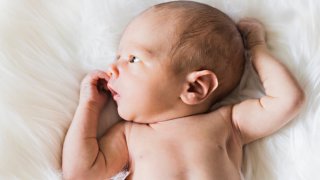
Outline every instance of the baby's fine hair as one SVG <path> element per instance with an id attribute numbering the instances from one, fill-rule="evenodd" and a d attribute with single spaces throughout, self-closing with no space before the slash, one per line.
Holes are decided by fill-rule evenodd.
<path id="1" fill-rule="evenodd" d="M 219 100 L 229 94 L 239 83 L 243 73 L 245 61 L 244 52 L 243 40 L 234 22 L 226 14 L 215 8 L 205 4 L 189 1 L 174 1 L 156 5 L 151 9 L 162 14 L 168 15 L 169 20 L 173 19 L 176 28 L 174 33 L 178 36 L 176 42 L 173 43 L 171 52 L 169 54 L 171 57 L 171 62 L 176 73 L 186 73 L 197 70 L 211 70 L 217 75 L 219 84 L 218 88 L 215 93 Z"/>

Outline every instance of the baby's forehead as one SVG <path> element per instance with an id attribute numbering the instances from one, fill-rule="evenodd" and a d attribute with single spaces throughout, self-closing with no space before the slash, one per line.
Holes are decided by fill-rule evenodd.
<path id="1" fill-rule="evenodd" d="M 162 10 L 160 11 L 153 8 L 150 8 L 138 16 L 135 20 L 137 20 L 141 23 L 149 23 L 153 24 L 154 28 L 157 28 L 166 27 L 166 29 L 175 29 L 183 23 L 183 19 L 179 16 L 179 12 L 171 9 Z"/>
<path id="2" fill-rule="evenodd" d="M 226 16 L 218 10 L 207 5 L 190 3 L 184 4 L 186 2 L 176 2 L 174 3 L 162 4 L 154 6 L 143 12 L 132 21 L 128 27 L 126 35 L 130 40 L 134 39 L 136 41 L 145 41 L 150 49 L 153 50 L 161 51 L 159 47 L 165 46 L 168 53 L 174 52 L 176 48 L 182 48 L 188 51 L 189 47 L 184 45 L 188 44 L 192 47 L 203 44 L 206 44 L 208 36 L 214 36 L 217 31 L 214 29 L 224 29 L 224 31 L 229 28 L 228 21 L 226 21 Z M 133 37 L 133 33 L 141 35 Z M 193 45 L 184 42 L 192 42 Z M 180 50 L 175 52 L 179 54 Z M 163 49 L 161 53 L 164 53 Z M 221 40 L 220 44 L 223 43 Z M 222 33 L 226 32 L 218 32 Z"/>
<path id="3" fill-rule="evenodd" d="M 166 40 L 168 44 L 169 43 L 173 43 L 179 40 L 182 30 L 187 28 L 188 24 L 183 17 L 183 16 L 180 11 L 168 8 L 160 10 L 152 8 L 151 8 L 144 12 L 134 20 L 139 22 L 134 24 L 133 23 L 134 28 L 144 28 L 143 24 L 147 24 L 151 26 L 154 31 L 154 32 L 156 36 L 156 32 L 159 32 L 166 35 L 167 38 L 163 39 Z"/>
<path id="4" fill-rule="evenodd" d="M 170 20 L 165 17 L 157 12 L 151 11 L 146 11 L 138 16 L 130 22 L 121 38 L 120 44 L 119 48 L 125 46 L 129 43 L 142 47 L 147 47 L 152 50 L 156 50 L 161 51 L 162 49 L 158 46 L 165 46 L 167 47 L 172 45 L 177 39 L 177 34 L 176 29 L 177 23 L 172 20 Z"/>
<path id="5" fill-rule="evenodd" d="M 185 17 L 183 12 L 180 10 L 169 8 L 164 8 L 158 9 L 154 8 L 150 8 L 137 17 L 136 21 L 140 21 L 139 22 L 134 24 L 135 28 L 143 24 L 148 24 L 152 26 L 154 30 L 155 34 L 159 30 L 161 34 L 166 34 L 167 38 L 164 39 L 169 43 L 174 43 L 180 40 L 181 40 L 181 36 L 182 32 L 186 30 L 188 27 L 189 23 L 191 23 L 186 20 L 187 17 Z M 143 26 L 140 27 L 143 28 Z"/>
<path id="6" fill-rule="evenodd" d="M 167 7 L 166 9 L 166 7 L 159 9 L 161 8 L 152 7 L 141 14 L 142 17 L 147 17 L 155 19 L 159 22 L 160 21 L 163 23 L 161 24 L 157 24 L 160 26 L 173 26 L 178 27 L 185 24 L 184 12 L 182 10 L 178 9 L 174 9 Z"/>

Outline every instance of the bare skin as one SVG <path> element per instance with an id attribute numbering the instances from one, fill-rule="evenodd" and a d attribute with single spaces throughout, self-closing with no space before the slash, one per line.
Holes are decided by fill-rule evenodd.
<path id="1" fill-rule="evenodd" d="M 130 157 L 129 164 L 131 174 L 128 179 L 223 179 L 240 179 L 240 170 L 242 153 L 239 135 L 234 130 L 230 121 L 231 107 L 225 107 L 207 114 L 196 115 L 177 119 L 148 125 L 144 124 L 126 123 L 125 128 L 127 130 L 126 137 Z"/>
<path id="2" fill-rule="evenodd" d="M 125 92 L 121 87 L 120 80 L 124 81 L 125 73 L 130 73 L 133 77 L 138 78 L 140 74 L 134 74 L 136 69 L 129 69 L 124 65 L 125 61 L 121 61 L 111 67 L 108 73 L 97 71 L 90 74 L 83 80 L 79 105 L 65 140 L 63 152 L 63 171 L 65 179 L 109 179 L 128 165 L 130 173 L 128 179 L 229 179 L 233 180 L 241 179 L 242 148 L 246 144 L 271 134 L 283 126 L 299 112 L 304 101 L 304 94 L 296 81 L 286 68 L 273 57 L 266 47 L 264 29 L 258 21 L 250 19 L 246 19 L 239 22 L 238 26 L 245 39 L 247 47 L 253 56 L 252 63 L 258 73 L 267 95 L 259 99 L 249 99 L 237 104 L 222 107 L 212 112 L 206 112 L 207 108 L 202 102 L 207 96 L 201 93 L 211 93 L 215 90 L 210 88 L 215 83 L 214 76 L 206 72 L 190 73 L 184 82 L 174 90 L 170 89 L 174 95 L 179 95 L 179 100 L 163 99 L 165 106 L 159 105 L 159 109 L 148 109 L 155 114 L 144 113 L 142 110 L 149 107 L 140 107 L 140 103 L 146 102 L 142 94 L 140 102 L 136 102 L 133 107 L 124 103 L 125 100 L 130 101 L 131 96 L 126 96 Z M 98 118 L 104 103 L 109 100 L 109 96 L 96 90 L 98 78 L 105 80 L 102 86 L 111 89 L 113 97 L 117 103 L 120 116 L 130 121 L 122 121 L 114 126 L 100 139 L 96 138 Z M 189 92 L 184 89 L 185 85 L 197 81 L 203 91 L 195 92 Z M 182 79 L 178 78 L 163 85 L 165 90 Z M 210 77 L 212 81 L 201 82 L 203 76 Z M 158 107 L 158 101 L 151 104 L 153 108 Z M 125 37 L 121 43 L 125 44 L 130 41 Z M 136 36 L 129 27 L 128 31 L 131 36 Z M 153 71 L 157 72 L 157 68 L 151 64 Z M 162 92 L 151 96 L 160 97 Z M 135 114 L 134 106 L 140 114 Z M 144 84 L 153 83 L 144 80 Z M 193 108 L 189 108 L 189 104 L 194 104 Z M 127 50 L 131 46 L 122 47 Z M 149 33 L 143 32 L 144 37 Z M 155 78 L 151 74 L 148 78 Z M 116 86 L 117 93 L 113 91 Z M 173 112 L 171 107 L 176 107 Z M 148 68 L 147 65 L 140 68 Z M 132 83 L 133 92 L 135 87 Z"/>

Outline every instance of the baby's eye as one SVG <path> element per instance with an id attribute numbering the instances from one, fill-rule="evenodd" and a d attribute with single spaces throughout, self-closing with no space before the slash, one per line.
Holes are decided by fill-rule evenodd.
<path id="1" fill-rule="evenodd" d="M 132 63 L 138 62 L 141 60 L 135 56 L 130 56 L 129 58 L 129 62 Z"/>

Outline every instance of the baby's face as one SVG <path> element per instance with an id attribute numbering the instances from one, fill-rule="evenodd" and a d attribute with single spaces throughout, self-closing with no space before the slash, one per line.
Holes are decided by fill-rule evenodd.
<path id="1" fill-rule="evenodd" d="M 123 119 L 142 123 L 157 122 L 162 116 L 160 115 L 174 107 L 181 91 L 181 78 L 177 76 L 170 70 L 168 62 L 168 53 L 170 50 L 173 38 L 172 32 L 172 24 L 165 19 L 148 12 L 140 16 L 129 24 L 122 37 L 119 46 L 117 59 L 114 63 L 110 65 L 108 72 L 112 75 L 108 85 L 113 91 L 113 97 L 117 103 L 119 114 Z"/>

